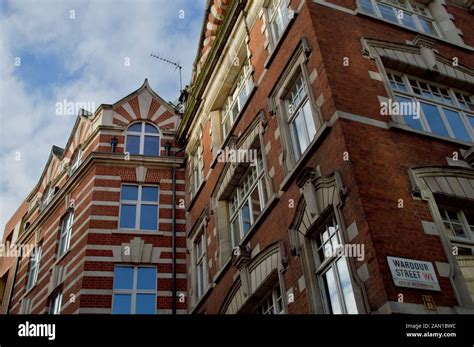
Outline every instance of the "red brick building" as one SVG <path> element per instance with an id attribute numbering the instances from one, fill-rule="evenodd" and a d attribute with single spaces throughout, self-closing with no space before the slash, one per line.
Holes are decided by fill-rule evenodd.
<path id="1" fill-rule="evenodd" d="M 185 143 L 188 162 L 186 174 L 189 313 L 474 313 L 474 181 L 473 158 L 474 122 L 474 34 L 472 1 L 451 0 L 256 0 L 252 1 L 214 0 L 208 2 L 186 108 L 178 130 L 178 141 Z"/>
<path id="2" fill-rule="evenodd" d="M 185 217 L 184 210 L 177 207 L 184 198 L 184 180 L 183 155 L 179 153 L 174 139 L 178 118 L 173 107 L 157 95 L 145 81 L 139 89 L 112 105 L 103 104 L 93 114 L 83 112 L 78 116 L 65 148 L 53 147 L 49 159 L 37 184 L 6 226 L 3 251 L 26 250 L 18 259 L 13 253 L 4 253 L 0 263 L 2 298 L 0 309 L 2 313 L 64 314 L 85 313 L 161 313 L 186 313 Z M 172 297 L 180 298 L 174 307 Z"/>

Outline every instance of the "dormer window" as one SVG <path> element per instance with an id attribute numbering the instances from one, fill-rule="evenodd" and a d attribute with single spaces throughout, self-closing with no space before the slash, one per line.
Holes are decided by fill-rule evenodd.
<path id="1" fill-rule="evenodd" d="M 150 123 L 144 122 L 132 124 L 127 130 L 126 143 L 126 152 L 127 152 L 133 155 L 156 156 L 160 156 L 160 132 L 158 128 L 154 125 Z"/>
<path id="2" fill-rule="evenodd" d="M 435 36 L 442 37 L 428 8 L 424 5 L 404 0 L 359 0 L 360 7 L 363 12 L 379 17 L 396 24 L 415 30 Z"/>
<path id="3" fill-rule="evenodd" d="M 82 150 L 78 150 L 72 158 L 71 161 L 69 172 L 70 177 L 79 167 L 82 161 Z"/>

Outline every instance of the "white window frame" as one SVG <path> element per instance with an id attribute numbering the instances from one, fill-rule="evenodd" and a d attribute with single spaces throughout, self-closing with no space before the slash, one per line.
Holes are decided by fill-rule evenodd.
<path id="1" fill-rule="evenodd" d="M 244 63 L 238 74 L 230 93 L 222 108 L 221 125 L 222 139 L 225 139 L 229 134 L 236 120 L 239 116 L 243 108 L 248 101 L 251 93 L 254 87 L 253 74 L 253 70 L 249 59 L 247 57 Z M 240 100 L 239 95 L 245 90 L 246 95 L 244 100 Z M 234 116 L 233 110 L 237 105 L 237 112 Z M 228 130 L 226 125 L 228 121 Z"/>
<path id="2" fill-rule="evenodd" d="M 438 209 L 440 213 L 441 219 L 445 228 L 445 234 L 450 241 L 461 247 L 467 248 L 471 248 L 474 256 L 474 231 L 469 224 L 464 212 L 463 209 L 444 206 L 445 205 L 438 205 Z M 445 210 L 455 211 L 457 214 L 463 228 L 466 237 L 458 236 L 450 234 L 445 225 L 448 221 L 452 225 L 450 218 L 445 214 Z"/>
<path id="3" fill-rule="evenodd" d="M 115 300 L 115 294 L 127 294 L 131 295 L 131 310 L 130 314 L 136 314 L 136 298 L 138 294 L 155 294 L 155 313 L 156 315 L 157 309 L 157 300 L 158 282 L 157 284 L 158 276 L 155 280 L 155 290 L 147 289 L 138 289 L 138 268 L 151 268 L 155 269 L 156 276 L 158 274 L 158 270 L 156 266 L 152 266 L 140 265 L 136 266 L 123 264 L 117 264 L 114 268 L 114 275 L 112 301 L 112 308 L 111 312 L 113 312 L 114 304 Z M 133 282 L 132 289 L 115 289 L 115 267 L 128 267 L 133 269 Z"/>
<path id="4" fill-rule="evenodd" d="M 281 289 L 278 283 L 274 288 L 272 288 L 269 294 L 267 294 L 265 298 L 261 301 L 256 310 L 256 314 L 269 315 L 274 315 L 285 314 L 285 305 Z"/>
<path id="5" fill-rule="evenodd" d="M 74 221 L 74 214 L 72 210 L 66 213 L 61 222 L 59 240 L 59 244 L 57 257 L 59 258 L 68 252 L 70 245 L 71 238 L 72 234 L 72 229 Z M 63 247 L 64 244 L 64 249 Z"/>
<path id="6" fill-rule="evenodd" d="M 246 173 L 244 174 L 242 182 L 240 186 L 236 188 L 228 201 L 229 221 L 232 245 L 233 248 L 237 246 L 255 223 L 258 216 L 254 220 L 253 206 L 251 196 L 255 189 L 258 189 L 259 196 L 260 212 L 259 216 L 262 214 L 268 202 L 268 193 L 265 180 L 265 172 L 263 160 L 263 155 L 260 150 L 257 159 L 257 165 L 253 166 L 250 166 Z M 249 206 L 250 225 L 249 230 L 245 231 L 243 229 L 243 208 L 246 202 Z M 242 188 L 253 175 L 255 176 L 253 180 L 246 189 Z M 234 222 L 237 218 L 239 221 L 239 231 L 234 230 Z M 235 239 L 238 234 L 239 240 Z"/>
<path id="7" fill-rule="evenodd" d="M 196 195 L 201 185 L 204 181 L 204 162 L 203 157 L 202 144 L 199 144 L 191 157 L 191 171 L 192 169 L 191 178 L 192 179 L 191 186 L 191 198 Z"/>
<path id="8" fill-rule="evenodd" d="M 123 230 L 127 230 L 142 231 L 140 227 L 141 219 L 141 205 L 148 205 L 157 206 L 157 225 L 156 230 L 143 229 L 143 231 L 148 232 L 156 232 L 159 230 L 160 218 L 159 219 L 160 205 L 159 203 L 160 199 L 160 185 L 142 184 L 129 183 L 125 183 L 121 185 L 120 197 L 119 214 L 118 225 L 119 229 Z M 120 226 L 120 224 L 122 213 L 122 204 L 127 205 L 135 205 L 136 207 L 135 224 L 135 228 L 124 228 Z M 122 186 L 133 186 L 138 187 L 138 195 L 137 200 L 122 200 Z M 143 187 L 150 187 L 158 189 L 158 199 L 156 202 L 148 201 L 142 201 L 142 191 Z"/>
<path id="9" fill-rule="evenodd" d="M 42 249 L 43 248 L 39 245 L 35 247 L 33 256 L 30 261 L 29 268 L 27 286 L 27 290 L 28 290 L 35 286 L 37 282 L 40 265 Z"/>
<path id="10" fill-rule="evenodd" d="M 49 314 L 56 315 L 57 315 L 61 314 L 62 296 L 62 292 L 60 291 L 58 291 L 51 299 L 49 310 Z"/>
<path id="11" fill-rule="evenodd" d="M 459 101 L 459 97 L 455 94 L 460 94 L 470 99 L 470 102 L 474 104 L 474 96 L 468 96 L 466 92 L 444 86 L 440 84 L 424 80 L 414 76 L 403 74 L 390 70 L 387 71 L 387 76 L 389 83 L 389 87 L 395 96 L 400 96 L 411 100 L 417 102 L 417 101 L 432 105 L 436 107 L 450 138 L 460 141 L 465 141 L 455 137 L 453 131 L 443 108 L 451 110 L 458 113 L 468 134 L 471 138 L 471 142 L 474 142 L 474 110 L 469 110 Z M 414 92 L 413 87 L 409 80 L 417 81 L 417 85 L 423 83 L 434 87 L 443 89 L 448 91 L 449 96 L 453 103 L 444 103 L 434 99 L 419 95 Z M 422 109 L 420 109 L 420 120 L 423 130 L 438 136 L 442 136 L 431 131 L 431 129 Z M 397 89 L 390 83 L 392 80 L 391 74 L 402 78 L 403 83 L 407 91 Z M 405 117 L 400 117 L 399 120 L 408 125 L 405 120 Z M 468 117 L 473 117 L 472 126 Z"/>
<path id="12" fill-rule="evenodd" d="M 158 155 L 152 157 L 157 157 L 161 156 L 161 147 L 162 135 L 160 130 L 154 123 L 148 122 L 142 121 L 144 122 L 137 122 L 130 124 L 126 131 L 125 152 L 127 148 L 128 138 L 129 135 L 134 136 L 139 136 L 140 140 L 139 149 L 139 154 L 134 153 L 131 155 L 144 155 L 145 136 L 159 137 L 158 150 Z M 157 133 L 149 133 L 145 132 L 145 128 L 146 128 L 145 124 L 153 126 L 157 131 Z M 128 130 L 133 126 L 137 124 L 141 124 L 141 131 L 139 132 Z"/>
<path id="13" fill-rule="evenodd" d="M 392 2 L 387 0 L 366 0 L 370 1 L 372 9 L 377 17 L 382 19 L 391 23 L 397 24 L 405 28 L 418 31 L 419 33 L 435 36 L 441 38 L 443 37 L 428 7 L 419 3 L 413 3 L 407 0 L 399 0 L 405 3 L 405 7 L 396 0 Z M 398 22 L 393 22 L 383 17 L 378 4 L 384 5 L 392 8 L 394 15 Z M 421 24 L 420 17 L 429 22 L 430 22 L 434 29 L 434 33 L 424 31 Z M 405 12 L 412 16 L 415 28 L 404 24 L 402 19 Z M 359 7 L 364 13 L 371 14 L 363 10 L 360 2 L 363 0 L 359 0 Z M 421 13 L 423 8 L 424 15 Z M 397 1 L 397 4 L 392 3 Z M 403 15 L 399 14 L 403 13 Z"/>
<path id="14" fill-rule="evenodd" d="M 287 125 L 289 129 L 294 155 L 296 160 L 301 158 L 314 139 L 318 130 L 311 105 L 308 88 L 305 79 L 301 70 L 299 70 L 289 85 L 288 92 L 284 97 L 285 110 L 287 117 Z M 300 148 L 300 144 L 298 140 L 299 134 L 296 133 L 295 125 L 297 117 L 302 117 L 304 130 L 304 136 L 306 137 L 307 145 L 304 149 Z M 315 130 L 313 137 L 311 138 L 308 129 L 304 107 L 307 103 L 310 111 L 309 119 L 313 122 L 313 126 Z M 300 96 L 297 100 L 292 97 L 293 90 L 298 85 L 297 81 L 301 81 L 301 88 L 296 88 L 297 95 Z M 299 101 L 295 106 L 294 101 Z M 301 95 L 301 97 L 299 93 L 305 93 Z"/>
<path id="15" fill-rule="evenodd" d="M 282 37 L 284 32 L 290 21 L 289 14 L 288 0 L 270 0 L 270 1 L 267 7 L 268 19 L 268 23 L 270 30 L 273 43 L 273 49 Z M 278 34 L 276 31 L 275 24 L 277 27 L 279 23 L 283 26 L 280 28 L 282 32 Z"/>
<path id="16" fill-rule="evenodd" d="M 194 267 L 195 273 L 195 281 L 194 285 L 195 297 L 198 301 L 204 294 L 209 283 L 208 273 L 209 274 L 208 268 L 207 249 L 207 241 L 204 227 L 201 227 L 199 234 L 195 238 L 193 244 L 194 253 L 193 258 Z"/>
<path id="17" fill-rule="evenodd" d="M 335 215 L 333 214 L 325 220 L 320 229 L 316 231 L 311 239 L 316 268 L 315 269 L 315 274 L 319 284 L 321 295 L 323 299 L 325 313 L 332 313 L 332 303 L 325 288 L 326 288 L 324 276 L 331 270 L 333 273 L 337 292 L 338 300 L 341 310 L 341 314 L 348 314 L 346 300 L 343 293 L 338 267 L 338 263 L 340 260 L 345 261 L 351 283 L 352 293 L 355 303 L 357 311 L 359 311 L 357 304 L 357 298 L 352 277 L 350 264 L 348 263 L 348 259 L 341 254 L 336 253 L 326 254 L 322 260 L 320 256 L 320 250 L 324 251 L 324 247 L 327 243 L 332 246 L 332 250 L 334 251 L 334 243 L 332 242 L 333 236 L 339 245 L 343 245 L 340 225 Z M 336 227 L 334 233 L 330 234 L 327 228 L 329 224 Z M 324 241 L 322 234 L 328 232 L 329 237 Z"/>

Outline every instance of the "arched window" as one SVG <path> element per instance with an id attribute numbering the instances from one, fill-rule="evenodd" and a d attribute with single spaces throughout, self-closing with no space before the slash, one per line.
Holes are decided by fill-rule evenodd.
<path id="1" fill-rule="evenodd" d="M 126 151 L 133 155 L 158 156 L 160 155 L 160 132 L 156 126 L 145 122 L 137 123 L 130 126 L 127 130 L 126 147 Z"/>

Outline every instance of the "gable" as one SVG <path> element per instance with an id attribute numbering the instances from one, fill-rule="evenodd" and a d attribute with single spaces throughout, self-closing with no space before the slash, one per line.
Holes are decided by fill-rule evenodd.
<path id="1" fill-rule="evenodd" d="M 128 96 L 120 100 L 112 106 L 112 124 L 123 126 L 125 126 L 137 120 L 147 120 L 152 122 L 158 126 L 162 131 L 167 130 L 176 130 L 179 118 L 178 118 L 173 107 L 154 92 L 148 84 L 146 79 L 144 83 L 139 89 Z"/>

